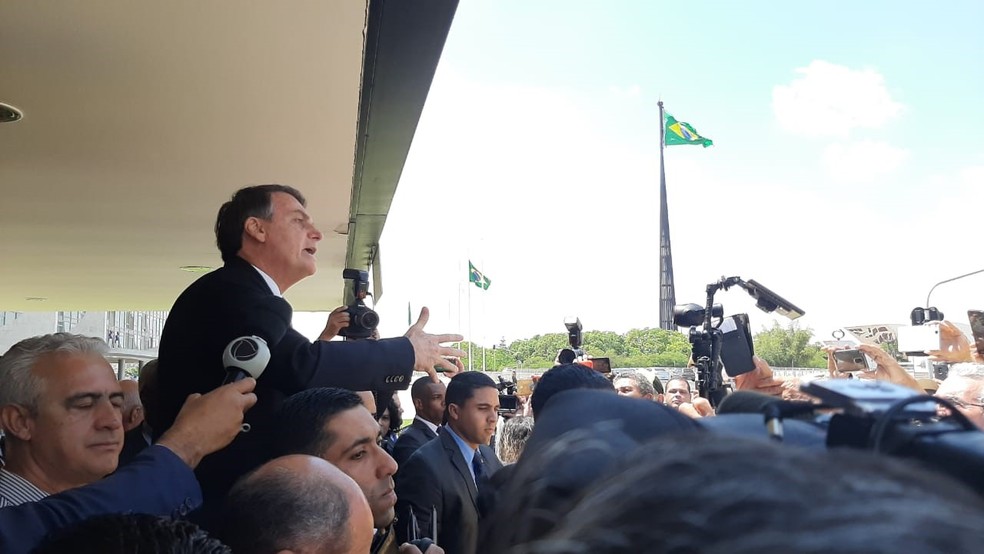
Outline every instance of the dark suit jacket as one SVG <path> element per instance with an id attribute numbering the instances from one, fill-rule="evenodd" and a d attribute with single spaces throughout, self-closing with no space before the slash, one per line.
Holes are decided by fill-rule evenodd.
<path id="1" fill-rule="evenodd" d="M 414 452 L 422 446 L 437 436 L 426 424 L 415 418 L 411 424 L 400 434 L 395 444 L 392 455 L 399 467 L 402 467 Z"/>
<path id="2" fill-rule="evenodd" d="M 473 554 L 477 546 L 479 519 L 477 504 L 478 493 L 469 468 L 472 460 L 465 461 L 455 439 L 448 433 L 441 433 L 438 437 L 419 448 L 409 459 L 397 475 L 396 484 L 398 521 L 396 527 L 398 544 L 409 540 L 407 523 L 411 521 L 410 511 L 412 510 L 423 536 L 430 536 L 432 507 L 436 508 L 438 533 L 437 544 L 450 554 Z M 489 446 L 481 445 L 480 449 L 486 464 L 486 478 L 502 467 L 493 450 Z"/>
<path id="3" fill-rule="evenodd" d="M 125 433 L 124 438 L 124 444 L 119 457 L 119 466 L 121 467 L 133 460 L 136 456 L 150 445 L 144 436 L 142 426 L 139 426 Z"/>
<path id="4" fill-rule="evenodd" d="M 130 463 L 110 476 L 93 484 L 48 497 L 40 501 L 4 508 L 0 512 L 0 552 L 7 554 L 20 554 L 30 552 L 47 534 L 97 515 L 115 513 L 142 513 L 175 517 L 184 515 L 201 504 L 201 493 L 191 469 L 179 458 L 164 446 L 154 446 L 146 449 Z"/>
<path id="5" fill-rule="evenodd" d="M 274 295 L 260 274 L 246 261 L 236 258 L 218 269 L 199 278 L 180 295 L 169 314 L 162 333 L 159 355 L 160 412 L 148 422 L 158 435 L 168 429 L 188 394 L 206 392 L 220 386 L 226 374 L 222 359 L 225 348 L 235 338 L 246 335 L 259 335 L 270 344 L 271 358 L 257 385 L 258 403 L 245 415 L 252 431 L 240 435 L 229 447 L 204 459 L 197 469 L 207 506 L 227 492 L 236 478 L 267 460 L 273 415 L 286 396 L 308 388 L 330 386 L 359 390 L 403 390 L 409 385 L 414 363 L 413 347 L 407 338 L 337 342 L 310 341 L 290 327 L 292 311 L 286 300 Z"/>

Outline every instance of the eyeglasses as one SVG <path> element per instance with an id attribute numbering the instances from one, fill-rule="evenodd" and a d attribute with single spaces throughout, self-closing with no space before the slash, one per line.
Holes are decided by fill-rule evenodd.
<path id="1" fill-rule="evenodd" d="M 955 406 L 961 409 L 967 410 L 971 407 L 976 407 L 984 410 L 984 404 L 967 402 L 963 400 L 953 396 L 945 396 L 941 398 L 943 398 L 951 403 Z"/>

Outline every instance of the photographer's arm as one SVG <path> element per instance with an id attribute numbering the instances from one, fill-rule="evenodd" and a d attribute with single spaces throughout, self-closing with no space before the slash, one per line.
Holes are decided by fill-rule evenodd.
<path id="1" fill-rule="evenodd" d="M 910 388 L 917 391 L 921 394 L 925 392 L 913 376 L 906 372 L 892 356 L 877 346 L 863 344 L 858 346 L 858 350 L 872 358 L 876 364 L 876 368 L 873 374 L 873 378 L 887 381 Z M 867 375 L 861 372 L 860 376 L 864 377 Z"/>
<path id="2" fill-rule="evenodd" d="M 961 330 L 951 322 L 947 321 L 943 321 L 939 323 L 940 337 L 940 350 L 933 350 L 925 352 L 935 361 L 958 362 L 971 362 L 975 361 L 970 342 Z"/>
<path id="3" fill-rule="evenodd" d="M 736 390 L 744 390 L 756 392 L 772 396 L 781 396 L 783 392 L 783 380 L 774 378 L 771 367 L 762 359 L 757 356 L 753 356 L 753 361 L 756 368 L 752 371 L 735 377 Z"/>
<path id="4" fill-rule="evenodd" d="M 317 339 L 323 341 L 329 341 L 339 334 L 341 330 L 349 326 L 350 320 L 350 316 L 347 310 L 347 306 L 341 306 L 336 308 L 329 314 L 325 328 Z"/>

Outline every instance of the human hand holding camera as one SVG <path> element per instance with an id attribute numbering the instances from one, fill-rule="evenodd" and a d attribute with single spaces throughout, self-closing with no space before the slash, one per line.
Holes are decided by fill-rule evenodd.
<path id="1" fill-rule="evenodd" d="M 456 348 L 441 345 L 442 343 L 459 342 L 463 340 L 463 336 L 458 334 L 447 334 L 435 335 L 424 332 L 424 327 L 429 319 L 429 308 L 423 307 L 416 323 L 408 329 L 405 335 L 411 342 L 414 352 L 414 370 L 427 373 L 435 383 L 439 381 L 439 371 L 449 378 L 463 371 L 463 366 L 458 358 L 465 356 L 466 352 Z"/>
<path id="2" fill-rule="evenodd" d="M 875 363 L 875 368 L 874 372 L 864 373 L 860 373 L 859 377 L 888 381 L 900 385 L 908 387 L 923 393 L 924 391 L 915 379 L 907 372 L 900 365 L 895 358 L 878 346 L 866 344 L 862 344 L 858 346 L 858 350 L 872 359 Z"/>
<path id="3" fill-rule="evenodd" d="M 943 320 L 939 323 L 940 339 L 940 349 L 926 351 L 926 354 L 930 356 L 934 361 L 959 362 L 973 362 L 974 358 L 969 340 L 959 328 L 951 322 Z"/>
<path id="4" fill-rule="evenodd" d="M 328 341 L 338 335 L 341 330 L 349 326 L 350 320 L 350 316 L 347 310 L 348 306 L 341 306 L 334 309 L 329 315 L 325 328 L 319 337 L 319 340 Z"/>
<path id="5" fill-rule="evenodd" d="M 762 359 L 757 356 L 753 356 L 754 370 L 735 377 L 736 390 L 747 390 L 773 396 L 781 396 L 783 391 L 783 380 L 774 378 L 771 367 Z"/>

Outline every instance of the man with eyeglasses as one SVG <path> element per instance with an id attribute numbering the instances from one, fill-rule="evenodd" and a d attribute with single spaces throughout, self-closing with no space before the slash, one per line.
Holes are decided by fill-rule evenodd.
<path id="1" fill-rule="evenodd" d="M 941 384 L 935 395 L 949 400 L 956 408 L 979 428 L 984 430 L 984 364 L 976 363 L 959 363 L 950 367 L 948 376 Z"/>

